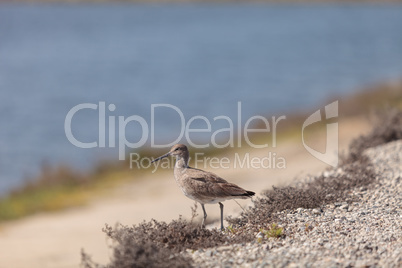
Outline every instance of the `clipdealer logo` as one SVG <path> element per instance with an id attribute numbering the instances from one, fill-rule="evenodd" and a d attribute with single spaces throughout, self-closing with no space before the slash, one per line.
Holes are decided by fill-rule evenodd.
<path id="1" fill-rule="evenodd" d="M 338 166 L 339 156 L 338 122 L 332 123 L 326 123 L 326 146 L 325 151 L 326 152 L 322 153 L 310 147 L 305 143 L 304 136 L 304 131 L 306 127 L 312 124 L 323 120 L 321 116 L 321 111 L 317 110 L 306 119 L 303 124 L 302 129 L 302 139 L 303 145 L 308 152 L 316 158 L 325 163 L 334 167 Z M 333 119 L 334 118 L 338 118 L 338 100 L 325 106 L 324 110 L 325 114 L 325 120 Z"/>
<path id="2" fill-rule="evenodd" d="M 65 118 L 64 127 L 66 136 L 70 143 L 77 147 L 85 149 L 92 148 L 118 148 L 119 160 L 125 160 L 127 148 L 137 149 L 148 143 L 151 148 L 165 148 L 170 147 L 184 139 L 187 144 L 194 148 L 203 148 L 212 147 L 216 148 L 235 147 L 240 148 L 244 142 L 250 147 L 260 149 L 277 147 L 277 131 L 279 123 L 287 117 L 283 115 L 278 117 L 273 116 L 269 119 L 260 115 L 254 115 L 244 121 L 242 117 L 242 102 L 237 102 L 237 116 L 234 120 L 226 115 L 220 115 L 210 119 L 202 115 L 195 115 L 186 122 L 184 114 L 178 107 L 170 104 L 152 104 L 150 108 L 150 123 L 137 114 L 126 117 L 113 115 L 117 107 L 113 104 L 109 104 L 106 108 L 106 102 L 99 102 L 98 104 L 90 103 L 79 104 L 70 109 Z M 338 123 L 331 123 L 327 125 L 326 152 L 322 153 L 315 150 L 307 145 L 304 140 L 304 131 L 309 125 L 322 120 L 320 110 L 317 110 L 305 120 L 301 129 L 303 145 L 309 153 L 318 159 L 332 166 L 336 166 L 338 162 Z M 73 135 L 72 123 L 76 114 L 87 109 L 98 111 L 98 139 L 91 142 L 82 142 Z M 177 119 L 180 124 L 180 133 L 173 142 L 158 145 L 155 140 L 155 120 L 158 112 L 167 111 L 163 109 L 169 109 L 177 114 Z M 233 165 L 237 163 L 239 167 L 258 168 L 286 168 L 286 162 L 284 158 L 268 151 L 266 156 L 256 159 L 246 154 L 241 158 L 236 154 Z M 129 142 L 126 135 L 126 129 L 129 124 L 137 124 L 140 137 L 137 142 Z M 270 143 L 256 144 L 251 139 L 250 133 L 265 133 L 271 136 Z M 338 101 L 325 106 L 325 119 L 338 117 Z M 150 165 L 151 159 L 145 159 L 135 153 L 130 153 L 130 163 L 134 162 L 138 165 L 145 168 Z M 210 166 L 215 168 L 217 162 L 221 163 L 218 168 L 228 168 L 228 159 L 224 158 L 218 159 L 208 159 L 204 157 L 203 161 L 196 158 L 196 163 L 210 161 Z M 210 133 L 210 142 L 201 144 L 191 140 L 191 133 Z M 212 131 L 213 123 L 219 120 L 227 122 L 228 127 Z M 193 128 L 194 121 L 204 122 L 206 128 Z M 218 142 L 217 134 L 225 133 L 226 140 Z M 262 127 L 255 129 L 250 127 L 257 122 Z"/>

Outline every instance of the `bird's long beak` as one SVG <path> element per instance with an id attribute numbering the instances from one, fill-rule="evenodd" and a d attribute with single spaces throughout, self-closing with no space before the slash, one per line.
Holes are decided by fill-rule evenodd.
<path id="1" fill-rule="evenodd" d="M 162 159 L 169 156 L 170 154 L 170 152 L 167 153 L 157 158 L 150 162 L 153 163 Z"/>

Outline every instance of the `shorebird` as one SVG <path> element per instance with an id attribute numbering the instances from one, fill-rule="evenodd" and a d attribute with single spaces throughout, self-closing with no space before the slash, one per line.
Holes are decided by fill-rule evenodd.
<path id="1" fill-rule="evenodd" d="M 207 215 L 204 204 L 212 204 L 219 203 L 221 218 L 221 230 L 224 230 L 223 223 L 223 201 L 237 198 L 244 199 L 249 198 L 255 195 L 254 192 L 245 190 L 237 185 L 230 183 L 213 173 L 194 168 L 188 166 L 189 156 L 189 152 L 186 145 L 180 144 L 175 144 L 169 152 L 153 160 L 152 163 L 169 156 L 176 156 L 176 161 L 174 169 L 174 175 L 176 182 L 181 189 L 185 196 L 201 204 L 204 215 L 202 223 L 202 227 L 206 227 L 204 225 Z"/>

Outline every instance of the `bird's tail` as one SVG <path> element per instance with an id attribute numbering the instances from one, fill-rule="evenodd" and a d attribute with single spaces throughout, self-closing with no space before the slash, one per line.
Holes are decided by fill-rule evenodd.
<path id="1" fill-rule="evenodd" d="M 249 191 L 245 191 L 247 192 L 243 195 L 246 196 L 251 197 L 255 195 L 255 192 Z"/>
<path id="2" fill-rule="evenodd" d="M 255 194 L 255 192 L 249 191 L 245 191 L 245 193 L 238 195 L 236 195 L 244 199 L 250 197 L 254 196 Z"/>

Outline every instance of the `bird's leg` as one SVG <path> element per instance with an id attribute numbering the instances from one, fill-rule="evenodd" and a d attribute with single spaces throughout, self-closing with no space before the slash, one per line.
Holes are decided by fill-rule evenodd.
<path id="1" fill-rule="evenodd" d="M 205 228 L 205 225 L 204 224 L 207 217 L 207 215 L 204 205 L 205 204 L 201 204 L 203 211 L 204 215 L 202 223 L 202 227 Z"/>
<path id="2" fill-rule="evenodd" d="M 224 230 L 223 223 L 223 209 L 224 205 L 220 202 L 219 203 L 221 215 L 221 230 L 223 231 Z"/>

